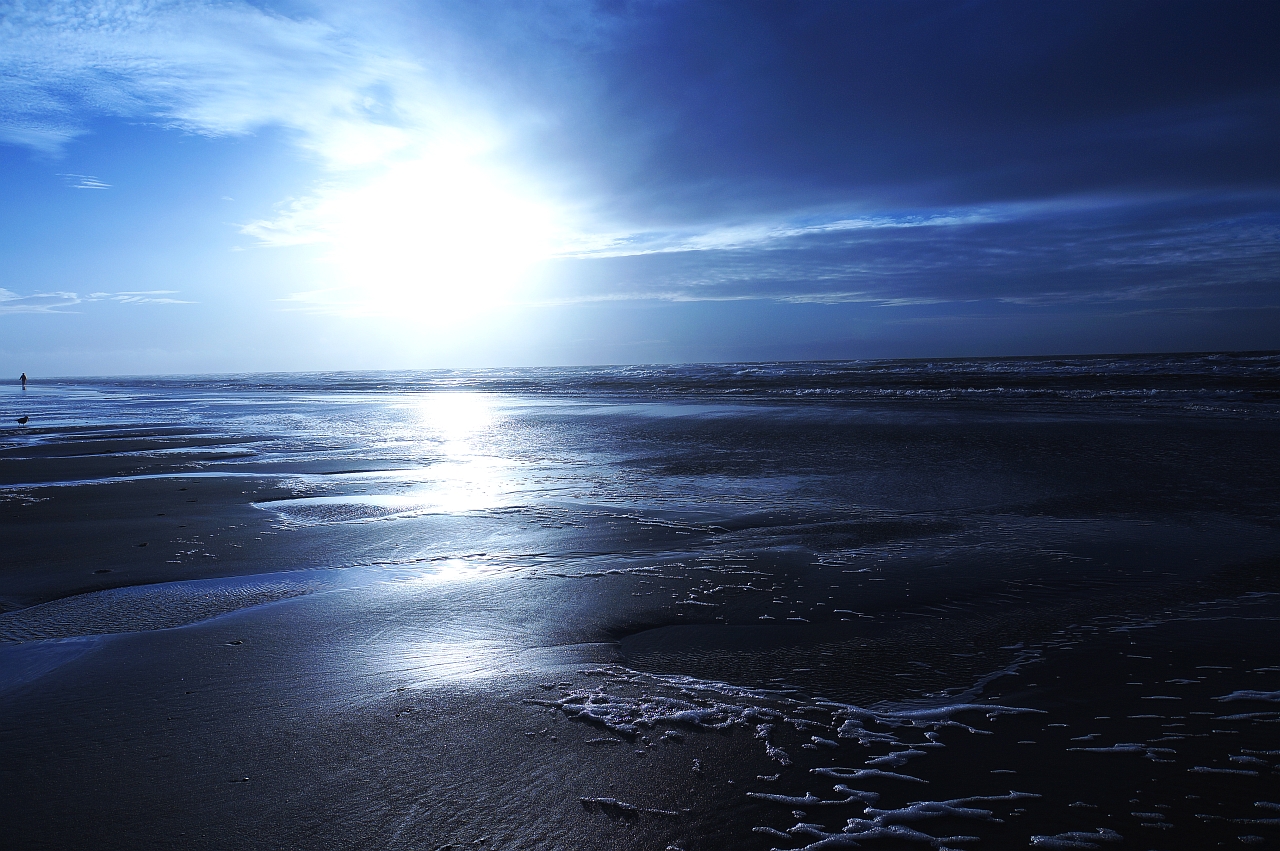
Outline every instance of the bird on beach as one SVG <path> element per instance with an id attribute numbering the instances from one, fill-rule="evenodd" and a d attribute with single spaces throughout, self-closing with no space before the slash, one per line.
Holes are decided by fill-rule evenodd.
<path id="1" fill-rule="evenodd" d="M 25 426 L 29 420 L 28 416 L 25 415 L 17 419 L 18 424 Z"/>

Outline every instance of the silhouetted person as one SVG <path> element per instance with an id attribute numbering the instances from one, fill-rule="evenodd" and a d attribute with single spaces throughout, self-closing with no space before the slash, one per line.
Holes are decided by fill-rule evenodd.
<path id="1" fill-rule="evenodd" d="M 22 389 L 26 390 L 25 389 L 27 382 L 27 377 L 24 371 L 20 378 Z"/>

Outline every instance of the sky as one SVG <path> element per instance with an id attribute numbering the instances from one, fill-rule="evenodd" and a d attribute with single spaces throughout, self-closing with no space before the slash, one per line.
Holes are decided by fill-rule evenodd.
<path id="1" fill-rule="evenodd" d="M 726 0 L 365 0 L 361 1 L 0 0 L 0 369 L 39 376 L 1280 349 L 1280 5 L 1273 2 L 984 2 L 980 0 Z"/>

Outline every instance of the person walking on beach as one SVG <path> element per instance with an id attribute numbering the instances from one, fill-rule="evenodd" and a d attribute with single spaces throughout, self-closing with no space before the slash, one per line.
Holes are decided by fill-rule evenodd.
<path id="1" fill-rule="evenodd" d="M 24 371 L 21 375 L 20 379 L 22 387 L 25 390 L 27 382 L 27 377 Z"/>

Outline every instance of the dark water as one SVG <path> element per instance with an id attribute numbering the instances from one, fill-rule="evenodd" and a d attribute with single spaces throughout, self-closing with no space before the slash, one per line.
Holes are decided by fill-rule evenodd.
<path id="1" fill-rule="evenodd" d="M 0 707 L 8 820 L 23 847 L 209 844 L 231 836 L 247 847 L 776 848 L 883 847 L 1199 848 L 1280 843 L 1280 354 L 1253 354 L 253 376 L 43 382 L 0 392 L 4 412 L 32 420 L 5 431 L 0 456 Z M 274 777 L 271 793 L 227 800 L 239 774 Z M 173 686 L 198 674 L 210 702 L 197 712 Z M 380 766 L 358 782 L 339 776 L 348 765 Z M 466 752 L 465 765 L 422 762 Z"/>

